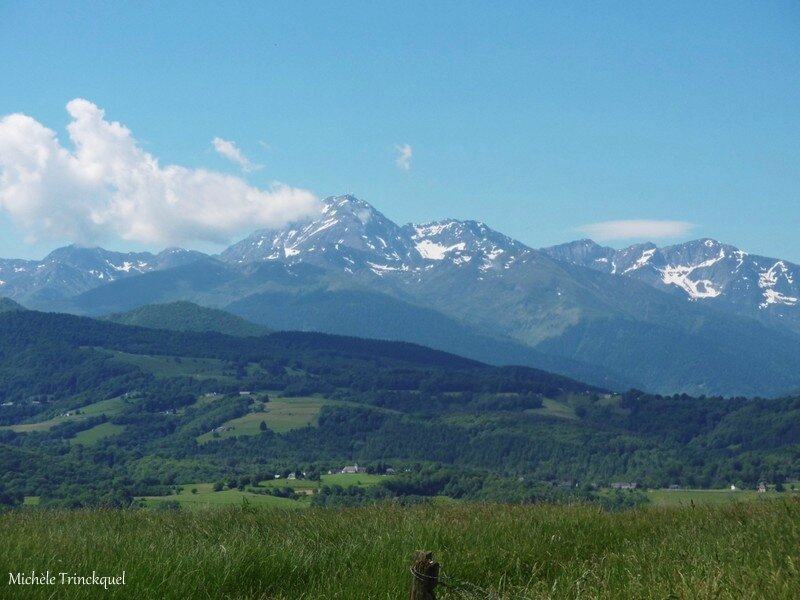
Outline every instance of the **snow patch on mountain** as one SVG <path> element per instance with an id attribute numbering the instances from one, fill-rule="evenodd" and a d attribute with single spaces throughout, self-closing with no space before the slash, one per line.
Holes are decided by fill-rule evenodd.
<path id="1" fill-rule="evenodd" d="M 695 271 L 699 269 L 711 267 L 726 257 L 724 248 L 720 248 L 718 256 L 701 262 L 692 266 L 681 265 L 677 266 L 670 265 L 660 270 L 662 274 L 662 281 L 666 284 L 671 285 L 675 285 L 685 290 L 691 299 L 695 299 L 715 298 L 721 294 L 721 290 L 715 288 L 712 280 L 706 279 L 692 280 L 690 276 Z M 703 244 L 707 247 L 712 247 L 714 243 L 707 239 Z"/>
<path id="2" fill-rule="evenodd" d="M 652 249 L 645 250 L 641 256 L 634 264 L 623 271 L 623 275 L 631 271 L 637 270 L 643 267 L 648 264 L 656 250 L 656 248 L 650 248 Z"/>
<path id="3" fill-rule="evenodd" d="M 407 265 L 398 266 L 383 265 L 374 263 L 367 261 L 367 264 L 372 272 L 381 277 L 387 273 L 408 271 L 409 269 Z"/>
<path id="4" fill-rule="evenodd" d="M 786 282 L 791 285 L 794 281 L 789 270 L 783 261 L 778 261 L 768 269 L 759 274 L 759 279 L 758 286 L 764 290 L 763 295 L 764 301 L 759 304 L 759 308 L 763 309 L 772 304 L 780 304 L 790 306 L 795 306 L 798 302 L 798 298 L 786 295 L 774 289 L 782 276 Z"/>
<path id="5" fill-rule="evenodd" d="M 737 263 L 734 269 L 735 270 L 730 273 L 734 274 L 739 271 L 744 263 L 744 259 L 748 256 L 748 253 L 740 250 L 737 250 L 732 254 L 736 257 Z"/>
<path id="6" fill-rule="evenodd" d="M 758 308 L 766 308 L 771 304 L 780 304 L 790 306 L 795 306 L 798 302 L 798 298 L 794 297 L 786 296 L 772 289 L 768 289 L 764 291 L 764 302 L 760 303 Z"/>
<path id="7" fill-rule="evenodd" d="M 491 261 L 495 260 L 496 258 L 505 252 L 502 248 L 493 247 L 486 255 L 486 258 Z"/>
<path id="8" fill-rule="evenodd" d="M 661 270 L 663 283 L 670 285 L 675 285 L 685 290 L 691 299 L 696 299 L 713 298 L 719 296 L 721 292 L 713 287 L 713 282 L 707 279 L 703 279 L 694 281 L 689 277 L 695 269 L 694 267 L 681 266 L 675 267 L 668 266 Z"/>
<path id="9" fill-rule="evenodd" d="M 415 232 L 414 239 L 439 236 L 453 225 L 453 222 L 444 222 L 442 223 L 435 223 L 424 225 L 412 225 Z"/>
<path id="10" fill-rule="evenodd" d="M 446 257 L 448 253 L 458 249 L 462 251 L 466 248 L 464 243 L 458 243 L 451 246 L 445 246 L 426 239 L 418 242 L 415 246 L 420 255 L 424 258 L 431 260 L 442 260 Z"/>
<path id="11" fill-rule="evenodd" d="M 128 261 L 124 261 L 122 265 L 115 265 L 109 261 L 105 262 L 116 271 L 120 271 L 128 273 L 134 267 L 132 262 Z M 138 270 L 140 269 L 135 269 Z"/>
<path id="12" fill-rule="evenodd" d="M 339 223 L 339 219 L 328 219 L 316 225 L 316 227 L 310 227 L 305 229 L 302 234 L 297 239 L 298 243 L 306 240 L 314 236 L 318 235 L 324 231 L 333 227 Z"/>

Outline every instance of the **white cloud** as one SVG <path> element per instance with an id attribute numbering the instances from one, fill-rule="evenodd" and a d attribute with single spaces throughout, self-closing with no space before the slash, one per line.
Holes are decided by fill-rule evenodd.
<path id="1" fill-rule="evenodd" d="M 216 137 L 211 141 L 215 149 L 222 156 L 239 165 L 243 172 L 251 172 L 263 168 L 263 165 L 256 164 L 250 161 L 235 144 L 235 142 L 222 139 L 223 138 Z"/>
<path id="2" fill-rule="evenodd" d="M 226 242 L 233 235 L 258 227 L 275 227 L 316 214 L 320 209 L 320 202 L 311 192 L 275 182 L 266 189 L 253 188 L 240 178 L 204 169 L 191 169 L 175 165 L 161 166 L 155 157 L 141 149 L 127 128 L 117 122 L 107 122 L 103 110 L 85 99 L 74 99 L 66 105 L 72 119 L 66 129 L 75 149 L 63 148 L 54 132 L 25 114 L 11 114 L 0 119 L 0 204 L 27 233 L 31 242 L 46 239 L 69 240 L 87 244 L 115 235 L 124 239 L 156 244 L 174 244 L 192 241 Z"/>
<path id="3" fill-rule="evenodd" d="M 413 155 L 412 147 L 408 144 L 402 144 L 400 145 L 395 145 L 395 151 L 398 153 L 395 162 L 399 169 L 406 171 L 409 171 L 411 167 L 411 162 Z"/>
<path id="4" fill-rule="evenodd" d="M 640 238 L 657 239 L 681 237 L 697 226 L 693 223 L 682 221 L 660 220 L 619 220 L 602 222 L 580 226 L 578 229 L 597 241 Z"/>

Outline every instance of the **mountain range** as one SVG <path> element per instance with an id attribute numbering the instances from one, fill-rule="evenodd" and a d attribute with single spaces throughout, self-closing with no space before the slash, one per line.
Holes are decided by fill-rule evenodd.
<path id="1" fill-rule="evenodd" d="M 586 239 L 537 251 L 476 221 L 448 220 L 421 225 L 397 225 L 368 203 L 352 196 L 326 198 L 319 218 L 282 229 L 257 231 L 215 257 L 176 248 L 159 253 L 122 253 L 74 246 L 58 249 L 41 261 L 0 260 L 0 293 L 30 308 L 96 316 L 127 311 L 144 305 L 185 300 L 225 311 L 272 329 L 296 329 L 415 342 L 494 364 L 522 364 L 560 373 L 610 389 L 638 387 L 652 392 L 775 396 L 800 387 L 800 267 L 784 260 L 751 255 L 710 238 L 662 248 L 649 243 L 615 251 Z"/>
<path id="2" fill-rule="evenodd" d="M 635 245 L 619 250 L 601 246 L 590 240 L 582 240 L 544 249 L 551 257 L 609 274 L 632 277 L 659 289 L 690 301 L 701 302 L 722 310 L 755 318 L 769 325 L 788 328 L 800 333 L 800 266 L 778 259 L 749 254 L 735 247 L 708 238 L 682 244 L 658 248 L 653 243 Z"/>

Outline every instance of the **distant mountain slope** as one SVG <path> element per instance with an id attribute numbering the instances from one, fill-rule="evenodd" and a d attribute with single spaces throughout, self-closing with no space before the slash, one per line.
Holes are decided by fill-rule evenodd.
<path id="1" fill-rule="evenodd" d="M 258 336 L 270 332 L 266 327 L 256 324 L 221 310 L 204 307 L 185 301 L 177 301 L 172 303 L 162 304 L 146 305 L 124 313 L 116 313 L 105 316 L 104 320 L 127 325 L 134 325 L 149 328 L 182 331 L 211 331 L 236 336 Z"/>
<path id="2" fill-rule="evenodd" d="M 349 195 L 324 199 L 325 209 L 317 219 L 280 230 L 259 230 L 214 258 L 200 256 L 174 267 L 119 278 L 78 291 L 52 280 L 42 291 L 18 289 L 18 296 L 36 299 L 34 306 L 92 315 L 126 311 L 147 304 L 186 300 L 227 310 L 270 328 L 292 327 L 422 343 L 490 362 L 514 362 L 547 369 L 613 388 L 635 385 L 651 392 L 773 396 L 800 387 L 800 328 L 796 267 L 784 261 L 752 257 L 708 239 L 661 251 L 651 245 L 617 251 L 586 242 L 537 251 L 477 221 L 448 221 L 398 226 L 368 203 Z"/>
<path id="3" fill-rule="evenodd" d="M 493 370 L 488 365 L 456 355 L 404 342 L 365 339 L 312 332 L 277 332 L 258 337 L 238 337 L 212 332 L 157 330 L 67 314 L 31 311 L 0 314 L 0 347 L 7 348 L 17 344 L 46 349 L 51 344 L 75 347 L 102 348 L 134 353 L 171 356 L 212 357 L 224 360 L 239 360 L 248 354 L 280 354 L 281 358 L 289 359 L 300 349 L 339 354 L 371 361 L 383 358 L 399 362 L 393 366 L 413 365 L 424 368 L 470 369 Z M 522 370 L 534 374 L 539 373 L 551 380 L 561 382 L 571 391 L 591 387 L 571 379 L 533 369 Z"/>
<path id="4" fill-rule="evenodd" d="M 0 300 L 0 312 L 9 312 L 25 310 L 25 308 L 18 303 L 13 301 L 9 298 L 2 297 Z"/>
<path id="5" fill-rule="evenodd" d="M 73 245 L 55 250 L 41 261 L 10 259 L 0 259 L 0 293 L 24 303 L 30 308 L 47 310 L 63 308 L 63 304 L 67 298 L 110 282 L 154 271 L 168 269 L 193 262 L 205 256 L 199 252 L 175 248 L 165 250 L 155 255 L 148 252 L 137 252 L 125 253 L 108 251 L 101 248 L 86 248 Z"/>
<path id="6" fill-rule="evenodd" d="M 347 281 L 407 303 L 425 307 L 500 337 L 508 337 L 550 355 L 596 365 L 644 383 L 648 389 L 664 393 L 675 392 L 780 395 L 800 380 L 800 337 L 747 320 L 689 304 L 642 281 L 576 266 L 562 257 L 536 251 L 475 221 L 448 221 L 398 228 L 366 202 L 349 197 L 328 198 L 326 215 L 297 232 L 259 232 L 223 253 L 220 259 L 240 264 L 312 264 L 347 277 Z M 385 299 L 377 311 L 365 294 L 362 314 L 346 308 L 359 302 L 351 297 L 335 310 L 331 308 L 343 297 L 320 293 L 283 299 L 251 296 L 231 304 L 230 309 L 258 321 L 259 304 L 274 316 L 279 305 L 297 327 L 323 327 L 340 332 L 349 328 L 363 335 L 376 336 L 376 331 L 389 329 L 393 320 L 406 323 L 392 334 L 408 337 L 426 335 L 425 320 L 397 317 Z M 289 312 L 288 302 L 299 302 L 301 307 L 293 317 Z M 473 357 L 480 343 L 464 343 Z M 284 251 L 286 236 L 298 241 Z M 379 329 L 371 314 L 383 314 Z M 334 312 L 343 310 L 344 319 L 336 319 Z"/>
<path id="7" fill-rule="evenodd" d="M 437 311 L 407 303 L 387 295 L 368 291 L 340 289 L 336 290 L 315 289 L 310 291 L 295 290 L 265 292 L 245 297 L 227 306 L 226 310 L 250 320 L 283 330 L 317 331 L 341 335 L 352 335 L 360 337 L 407 341 L 460 355 L 494 365 L 523 365 L 560 373 L 592 384 L 612 389 L 624 389 L 643 386 L 641 381 L 615 373 L 610 368 L 601 368 L 575 360 L 549 355 L 506 337 L 490 335 L 469 324 L 452 319 Z"/>
<path id="8" fill-rule="evenodd" d="M 183 298 L 218 307 L 247 320 L 274 329 L 295 329 L 411 342 L 462 355 L 493 364 L 517 364 L 556 372 L 607 388 L 624 389 L 632 386 L 647 387 L 634 377 L 620 375 L 605 367 L 599 367 L 569 358 L 549 356 L 503 335 L 489 333 L 435 311 L 360 285 L 354 289 L 352 281 L 335 272 L 303 262 L 288 264 L 272 261 L 232 265 L 208 258 L 170 270 L 148 273 L 135 278 L 124 279 L 88 291 L 72 299 L 70 308 L 75 312 L 97 315 L 121 309 L 130 310 L 143 305 L 170 302 Z"/>
<path id="9" fill-rule="evenodd" d="M 678 297 L 726 311 L 755 318 L 772 327 L 787 328 L 800 332 L 800 266 L 783 260 L 749 254 L 731 245 L 723 244 L 711 239 L 701 239 L 680 244 L 659 248 L 652 243 L 635 245 L 619 250 L 601 246 L 589 240 L 582 240 L 544 249 L 547 254 L 557 259 L 610 274 L 634 278 Z"/>
<path id="10" fill-rule="evenodd" d="M 143 305 L 163 303 L 185 300 L 211 305 L 216 303 L 201 301 L 205 294 L 237 278 L 239 274 L 233 269 L 212 258 L 206 257 L 188 264 L 165 270 L 151 272 L 134 277 L 123 279 L 98 287 L 90 289 L 69 299 L 62 307 L 63 312 L 73 312 L 95 316 L 117 312 L 124 312 Z"/>

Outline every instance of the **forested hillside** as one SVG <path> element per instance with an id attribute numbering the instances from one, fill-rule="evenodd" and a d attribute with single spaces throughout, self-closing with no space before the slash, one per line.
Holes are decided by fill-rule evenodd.
<path id="1" fill-rule="evenodd" d="M 103 319 L 117 323 L 159 329 L 183 331 L 195 331 L 202 332 L 211 331 L 236 336 L 258 336 L 267 333 L 269 329 L 261 325 L 256 324 L 221 310 L 204 307 L 184 300 L 163 304 L 145 305 L 124 313 L 115 313 L 105 316 Z"/>
<path id="2" fill-rule="evenodd" d="M 239 487 L 271 478 L 277 473 L 303 472 L 313 477 L 355 462 L 378 473 L 393 469 L 397 475 L 358 497 L 333 497 L 341 493 L 330 488 L 319 503 L 358 503 L 389 497 L 415 498 L 435 496 L 521 501 L 592 493 L 593 486 L 622 480 L 660 487 L 672 484 L 698 487 L 755 486 L 760 481 L 779 483 L 797 478 L 800 462 L 800 398 L 760 399 L 650 395 L 633 389 L 621 395 L 532 368 L 494 367 L 416 345 L 309 333 L 283 332 L 257 337 L 148 329 L 60 314 L 17 311 L 0 314 L 0 493 L 5 504 L 20 503 L 24 497 L 39 497 L 42 505 L 128 505 L 135 497 L 167 495 L 174 485 L 203 481 L 235 482 Z"/>

